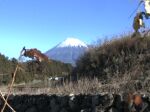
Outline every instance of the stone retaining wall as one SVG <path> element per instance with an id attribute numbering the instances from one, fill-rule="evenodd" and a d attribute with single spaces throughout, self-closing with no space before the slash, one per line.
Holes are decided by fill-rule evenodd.
<path id="1" fill-rule="evenodd" d="M 112 94 L 100 95 L 74 95 L 72 94 L 68 96 L 44 95 L 11 95 L 9 98 L 9 103 L 16 111 L 17 112 L 109 112 L 111 109 L 111 112 L 129 112 L 129 108 L 131 104 L 129 106 L 128 101 L 128 96 L 127 94 L 121 95 Z M 143 99 L 143 101 L 142 106 L 146 105 L 146 109 L 143 111 L 141 112 L 150 112 L 150 100 L 148 96 L 144 96 Z M 4 103 L 2 99 L 0 99 L 0 108 L 2 108 L 3 104 Z M 11 112 L 11 110 L 7 107 L 5 110 L 5 112 Z"/>

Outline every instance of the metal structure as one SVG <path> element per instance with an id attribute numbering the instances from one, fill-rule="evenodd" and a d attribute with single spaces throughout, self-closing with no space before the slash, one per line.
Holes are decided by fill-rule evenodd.
<path id="1" fill-rule="evenodd" d="M 35 59 L 40 62 L 43 61 L 48 61 L 48 57 L 44 54 L 40 52 L 42 51 L 40 51 L 35 48 L 31 49 L 26 49 L 24 46 L 23 49 L 21 51 L 20 56 L 23 56 L 28 57 L 34 59 Z"/>

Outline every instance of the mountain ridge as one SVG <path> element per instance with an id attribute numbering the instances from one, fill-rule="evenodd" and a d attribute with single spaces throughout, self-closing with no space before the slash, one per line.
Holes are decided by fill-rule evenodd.
<path id="1" fill-rule="evenodd" d="M 51 59 L 59 61 L 66 63 L 69 63 L 73 65 L 74 67 L 76 63 L 76 61 L 77 59 L 84 54 L 84 53 L 88 48 L 88 46 L 82 41 L 76 38 L 71 37 L 70 39 L 70 37 L 61 42 L 51 49 L 46 52 L 45 54 Z"/>

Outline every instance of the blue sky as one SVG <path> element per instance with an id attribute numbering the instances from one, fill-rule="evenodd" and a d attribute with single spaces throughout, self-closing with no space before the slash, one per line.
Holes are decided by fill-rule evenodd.
<path id="1" fill-rule="evenodd" d="M 132 31 L 132 22 L 133 16 L 129 18 L 130 15 L 137 6 L 139 0 L 0 0 L 0 53 L 4 54 L 10 58 L 19 56 L 19 53 L 23 46 L 26 46 L 26 48 L 36 48 L 44 52 L 48 50 L 54 46 L 68 37 L 75 37 L 82 40 L 88 44 L 90 44 L 96 40 L 105 38 L 106 36 L 110 37 L 114 35 L 118 35 L 127 32 Z"/>

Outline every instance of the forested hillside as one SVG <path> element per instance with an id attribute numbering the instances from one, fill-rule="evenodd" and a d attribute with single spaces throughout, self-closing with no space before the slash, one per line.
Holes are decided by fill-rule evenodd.
<path id="1" fill-rule="evenodd" d="M 29 61 L 21 63 L 19 63 L 19 68 L 17 72 L 16 81 L 16 83 L 25 82 L 29 82 L 35 79 L 39 80 L 44 80 L 46 78 L 53 76 L 64 76 L 69 75 L 72 69 L 72 66 L 70 64 L 66 64 L 56 61 L 51 60 L 53 61 L 49 62 L 40 62 L 42 63 L 35 61 Z M 4 55 L 0 54 L 0 84 L 8 84 L 12 77 L 12 74 L 14 71 L 18 62 L 15 58 L 9 59 Z"/>

